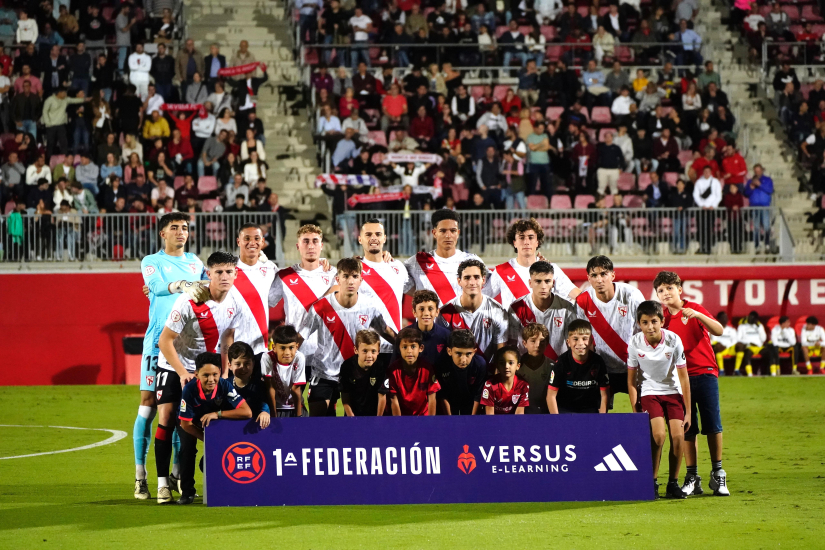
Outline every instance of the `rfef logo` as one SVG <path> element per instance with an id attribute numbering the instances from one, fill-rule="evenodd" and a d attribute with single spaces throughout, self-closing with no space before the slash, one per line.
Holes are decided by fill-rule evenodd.
<path id="1" fill-rule="evenodd" d="M 469 446 L 464 444 L 463 448 L 464 452 L 459 455 L 457 464 L 459 469 L 466 474 L 471 473 L 476 467 L 476 460 L 474 455 L 469 452 Z"/>
<path id="2" fill-rule="evenodd" d="M 244 442 L 232 444 L 225 452 L 222 459 L 223 470 L 228 477 L 235 482 L 244 484 L 251 483 L 260 478 L 265 469 L 266 463 L 264 455 L 258 447 L 250 443 Z"/>

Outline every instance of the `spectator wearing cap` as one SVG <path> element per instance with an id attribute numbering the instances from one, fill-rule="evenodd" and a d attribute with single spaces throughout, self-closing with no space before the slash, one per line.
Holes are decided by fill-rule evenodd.
<path id="1" fill-rule="evenodd" d="M 65 154 L 68 148 L 66 127 L 68 122 L 67 107 L 70 105 L 81 104 L 89 100 L 86 98 L 67 98 L 66 88 L 60 88 L 55 95 L 48 97 L 43 106 L 43 111 L 41 119 L 45 127 L 47 144 L 47 155 L 50 157 L 57 145 L 57 151 L 61 154 Z"/>

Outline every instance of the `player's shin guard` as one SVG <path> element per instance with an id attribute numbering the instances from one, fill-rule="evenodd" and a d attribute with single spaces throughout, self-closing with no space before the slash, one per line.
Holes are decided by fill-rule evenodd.
<path id="1" fill-rule="evenodd" d="M 144 406 L 140 406 L 138 412 L 133 429 L 133 439 L 135 455 L 136 473 L 137 479 L 146 479 L 145 469 L 146 459 L 148 454 L 151 436 L 151 429 L 156 410 L 154 407 Z"/>
<path id="2" fill-rule="evenodd" d="M 170 428 L 159 424 L 156 430 L 155 439 L 155 449 L 156 469 L 160 487 L 168 486 L 169 469 L 172 453 L 172 431 L 174 427 Z"/>
<path id="3" fill-rule="evenodd" d="M 178 430 L 173 428 L 172 445 L 174 450 L 173 463 L 173 473 L 175 476 L 179 476 L 179 466 L 181 447 L 181 442 Z"/>

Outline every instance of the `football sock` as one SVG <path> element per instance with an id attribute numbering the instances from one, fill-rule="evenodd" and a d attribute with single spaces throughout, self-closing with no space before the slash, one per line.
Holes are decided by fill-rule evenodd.
<path id="1" fill-rule="evenodd" d="M 718 460 L 720 461 L 712 461 L 712 472 L 716 472 L 722 469 L 722 460 Z"/>
<path id="2" fill-rule="evenodd" d="M 810 373 L 811 373 L 813 369 L 812 364 L 809 360 L 806 364 L 807 371 Z"/>
<path id="3" fill-rule="evenodd" d="M 739 371 L 744 358 L 744 352 L 737 352 L 735 355 L 735 370 Z"/>
<path id="4" fill-rule="evenodd" d="M 136 465 L 136 480 L 146 480 L 146 470 L 145 465 Z"/>
<path id="5" fill-rule="evenodd" d="M 152 407 L 140 405 L 133 429 L 133 439 L 135 455 L 135 464 L 139 466 L 145 465 L 149 449 L 151 434 L 151 427 L 155 415 L 156 409 Z M 138 479 L 144 479 L 139 477 Z"/>
<path id="6" fill-rule="evenodd" d="M 770 368 L 770 372 L 772 376 L 776 376 L 778 370 L 778 366 L 776 365 L 771 365 Z"/>
<path id="7" fill-rule="evenodd" d="M 720 372 L 724 372 L 724 357 L 722 353 L 716 353 L 716 358 L 718 366 Z"/>
<path id="8" fill-rule="evenodd" d="M 177 477 L 179 459 L 179 455 L 181 447 L 181 443 L 179 435 L 176 429 L 173 428 L 172 441 L 172 445 L 174 450 L 173 465 L 173 471 Z"/>
<path id="9" fill-rule="evenodd" d="M 159 481 L 159 487 L 168 486 L 169 467 L 172 453 L 172 446 L 171 435 L 167 427 L 159 424 L 156 430 L 155 439 L 155 448 L 156 468 Z"/>
<path id="10" fill-rule="evenodd" d="M 696 476 L 698 471 L 698 467 L 694 465 L 695 466 L 687 466 L 686 469 L 686 474 L 689 476 Z"/>
<path id="11" fill-rule="evenodd" d="M 172 466 L 172 475 L 177 478 L 180 478 L 180 466 L 178 462 L 174 462 Z M 175 454 L 175 458 L 177 459 L 177 454 Z"/>
<path id="12" fill-rule="evenodd" d="M 745 366 L 746 374 L 750 377 L 753 373 L 752 365 L 749 364 Z"/>

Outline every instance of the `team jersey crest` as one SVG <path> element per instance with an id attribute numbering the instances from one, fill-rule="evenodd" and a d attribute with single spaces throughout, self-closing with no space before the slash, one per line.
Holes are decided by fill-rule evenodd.
<path id="1" fill-rule="evenodd" d="M 618 306 L 618 308 L 617 308 L 622 317 L 626 317 L 627 316 L 628 308 L 625 306 Z"/>
<path id="2" fill-rule="evenodd" d="M 484 322 L 484 324 L 485 328 L 489 328 L 492 324 L 492 320 L 489 318 L 485 318 L 483 322 Z"/>
<path id="3" fill-rule="evenodd" d="M 554 317 L 553 323 L 557 328 L 561 328 L 563 323 L 563 318 L 561 317 Z"/>
<path id="4" fill-rule="evenodd" d="M 367 315 L 362 314 L 358 316 L 359 324 L 362 326 L 366 326 L 368 322 L 369 319 Z"/>
<path id="5" fill-rule="evenodd" d="M 227 308 L 227 317 L 230 318 L 234 315 L 234 308 Z"/>
<path id="6" fill-rule="evenodd" d="M 198 274 L 197 264 L 193 263 L 188 264 L 188 265 L 193 274 Z"/>
<path id="7" fill-rule="evenodd" d="M 670 352 L 665 352 L 665 355 L 668 360 L 670 360 L 672 356 L 672 353 Z"/>
<path id="8" fill-rule="evenodd" d="M 519 400 L 520 396 L 520 394 L 513 394 L 512 396 L 512 400 L 513 404 L 517 404 Z"/>
<path id="9" fill-rule="evenodd" d="M 372 377 L 368 380 L 370 381 L 370 385 L 373 386 L 375 385 L 376 379 L 375 377 Z"/>
<path id="10" fill-rule="evenodd" d="M 263 266 L 259 268 L 262 274 L 262 275 L 266 276 L 267 270 L 268 268 L 265 266 Z"/>

